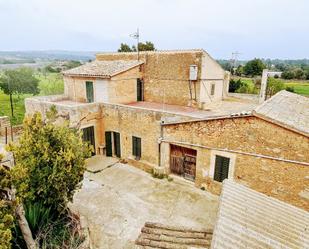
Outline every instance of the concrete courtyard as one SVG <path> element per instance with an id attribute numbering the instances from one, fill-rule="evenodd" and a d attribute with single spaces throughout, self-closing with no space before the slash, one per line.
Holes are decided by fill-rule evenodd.
<path id="1" fill-rule="evenodd" d="M 89 228 L 91 242 L 94 247 L 102 249 L 109 248 L 117 249 L 124 248 L 135 248 L 134 242 L 145 222 L 157 222 L 168 225 L 179 226 L 200 229 L 213 228 L 215 222 L 218 203 L 218 197 L 207 192 L 195 188 L 192 183 L 176 178 L 172 182 L 165 179 L 158 179 L 154 178 L 149 174 L 130 165 L 120 163 L 114 158 L 108 158 L 100 156 L 96 156 L 88 160 L 88 170 L 85 174 L 82 188 L 75 194 L 72 209 L 77 211 L 87 223 Z"/>

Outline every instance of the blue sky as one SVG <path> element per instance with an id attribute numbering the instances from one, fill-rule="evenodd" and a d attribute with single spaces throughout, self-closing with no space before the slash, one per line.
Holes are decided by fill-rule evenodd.
<path id="1" fill-rule="evenodd" d="M 309 58 L 309 0 L 303 0 L 144 0 L 25 0 L 0 0 L 0 21 L 1 29 L 0 50 L 47 50 L 51 49 L 93 51 L 116 51 L 122 41 L 133 45 L 135 41 L 128 35 L 140 27 L 142 41 L 148 40 L 153 41 L 158 49 L 170 49 L 203 48 L 216 58 L 230 58 L 233 51 L 241 52 L 240 59 L 249 59 L 254 57 L 273 58 Z"/>

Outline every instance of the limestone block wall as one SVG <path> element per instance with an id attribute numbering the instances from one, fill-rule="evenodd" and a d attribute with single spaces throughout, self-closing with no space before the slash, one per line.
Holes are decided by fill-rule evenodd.
<path id="1" fill-rule="evenodd" d="M 101 106 L 97 103 L 82 103 L 74 105 L 66 104 L 61 101 L 66 101 L 66 96 L 62 95 L 57 96 L 41 97 L 29 98 L 25 99 L 26 115 L 31 115 L 36 112 L 40 112 L 44 118 L 52 106 L 56 107 L 58 117 L 57 122 L 60 124 L 64 122 L 69 122 L 70 127 L 84 128 L 90 126 L 94 126 L 95 130 L 95 136 L 96 150 L 102 142 L 102 131 L 101 110 Z"/>
<path id="2" fill-rule="evenodd" d="M 64 92 L 65 96 L 67 96 L 69 100 L 80 102 L 86 102 L 86 81 L 90 81 L 94 82 L 95 80 L 95 78 L 80 77 L 76 77 L 64 76 Z"/>
<path id="3" fill-rule="evenodd" d="M 162 146 L 162 166 L 169 170 L 169 144 L 172 143 L 182 146 L 192 148 L 197 150 L 196 178 L 195 184 L 199 187 L 203 186 L 210 191 L 218 194 L 220 193 L 222 184 L 213 180 L 214 157 L 216 154 L 230 157 L 233 162 L 230 166 L 229 177 L 258 191 L 300 207 L 309 210 L 308 186 L 309 166 L 309 138 L 271 123 L 267 122 L 256 117 L 243 117 L 241 118 L 232 118 L 164 126 L 163 135 L 165 141 Z M 305 163 L 301 164 L 281 161 L 279 159 L 293 160 Z M 259 155 L 267 156 L 264 158 L 257 155 Z"/>
<path id="4" fill-rule="evenodd" d="M 92 77 L 78 77 L 64 76 L 65 94 L 69 100 L 75 101 L 83 103 L 87 101 L 86 98 L 86 81 L 90 81 L 93 82 L 94 98 L 94 102 L 124 103 L 136 102 L 136 87 L 137 78 L 143 77 L 138 67 L 136 67 L 131 69 L 113 77 L 110 79 L 103 79 Z"/>
<path id="5" fill-rule="evenodd" d="M 118 103 L 123 104 L 135 102 L 137 101 L 137 80 L 138 78 L 142 78 L 142 74 L 140 71 L 140 67 L 136 67 L 120 74 L 116 75 L 109 80 L 108 85 L 108 93 L 109 97 L 108 102 L 111 103 Z"/>
<path id="6" fill-rule="evenodd" d="M 11 132 L 11 129 L 10 120 L 8 116 L 1 116 L 0 119 L 0 136 L 4 136 L 7 129 L 7 131 L 8 136 Z"/>
<path id="7" fill-rule="evenodd" d="M 148 171 L 159 164 L 159 145 L 158 141 L 161 135 L 161 128 L 160 123 L 162 119 L 175 117 L 176 115 L 168 113 L 122 105 L 115 105 L 104 103 L 102 106 L 102 126 L 104 131 L 102 134 L 102 140 L 105 145 L 105 131 L 112 131 L 120 133 L 121 145 L 121 157 L 127 160 L 135 166 Z M 132 154 L 132 136 L 141 137 L 141 159 L 137 161 Z M 184 120 L 190 117 L 182 117 Z"/>
<path id="8" fill-rule="evenodd" d="M 140 60 L 144 61 L 143 69 L 144 67 L 145 97 L 145 101 L 182 105 L 188 105 L 190 102 L 189 79 L 189 69 L 190 65 L 198 65 L 198 79 L 195 83 L 196 89 L 196 98 L 198 103 L 200 102 L 201 94 L 200 95 L 201 83 L 201 79 L 221 80 L 219 82 L 215 81 L 216 84 L 223 85 L 224 72 L 220 66 L 207 54 L 202 50 L 198 50 L 194 51 L 178 51 L 156 52 L 140 52 Z M 97 60 L 128 60 L 137 59 L 137 53 L 104 53 L 102 54 L 97 54 Z M 217 86 L 218 92 L 215 98 L 217 100 L 222 98 L 222 86 Z M 193 87 L 193 97 L 195 97 L 195 91 Z M 202 98 L 205 98 L 206 94 L 202 94 Z M 209 74 L 204 73 L 205 69 Z M 219 92 L 221 88 L 221 93 Z"/>

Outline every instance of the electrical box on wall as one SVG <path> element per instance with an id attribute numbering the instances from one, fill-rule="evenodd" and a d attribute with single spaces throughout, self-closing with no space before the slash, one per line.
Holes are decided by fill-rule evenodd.
<path id="1" fill-rule="evenodd" d="M 189 78 L 191 80 L 197 80 L 198 70 L 198 66 L 196 65 L 190 65 L 190 69 Z"/>

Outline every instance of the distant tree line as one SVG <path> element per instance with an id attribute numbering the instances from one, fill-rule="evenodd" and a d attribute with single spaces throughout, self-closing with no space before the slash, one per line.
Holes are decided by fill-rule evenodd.
<path id="1" fill-rule="evenodd" d="M 238 61 L 234 69 L 231 62 L 227 60 L 220 60 L 218 61 L 225 70 L 230 71 L 232 75 L 241 76 L 254 77 L 262 74 L 263 69 L 267 68 L 272 71 L 278 71 L 282 72 L 281 78 L 286 79 L 309 80 L 309 59 L 295 60 L 282 60 L 274 59 L 276 60 L 266 59 L 268 60 L 263 59 L 259 59 L 255 58 L 255 59 L 248 61 Z"/>
<path id="2" fill-rule="evenodd" d="M 148 41 L 144 42 L 146 43 L 140 42 L 138 44 L 138 50 L 141 51 L 154 51 L 156 50 L 154 44 L 152 42 Z M 130 47 L 129 45 L 125 43 L 121 43 L 120 48 L 119 47 L 118 52 L 136 52 L 137 50 L 136 46 L 134 45 Z"/>

